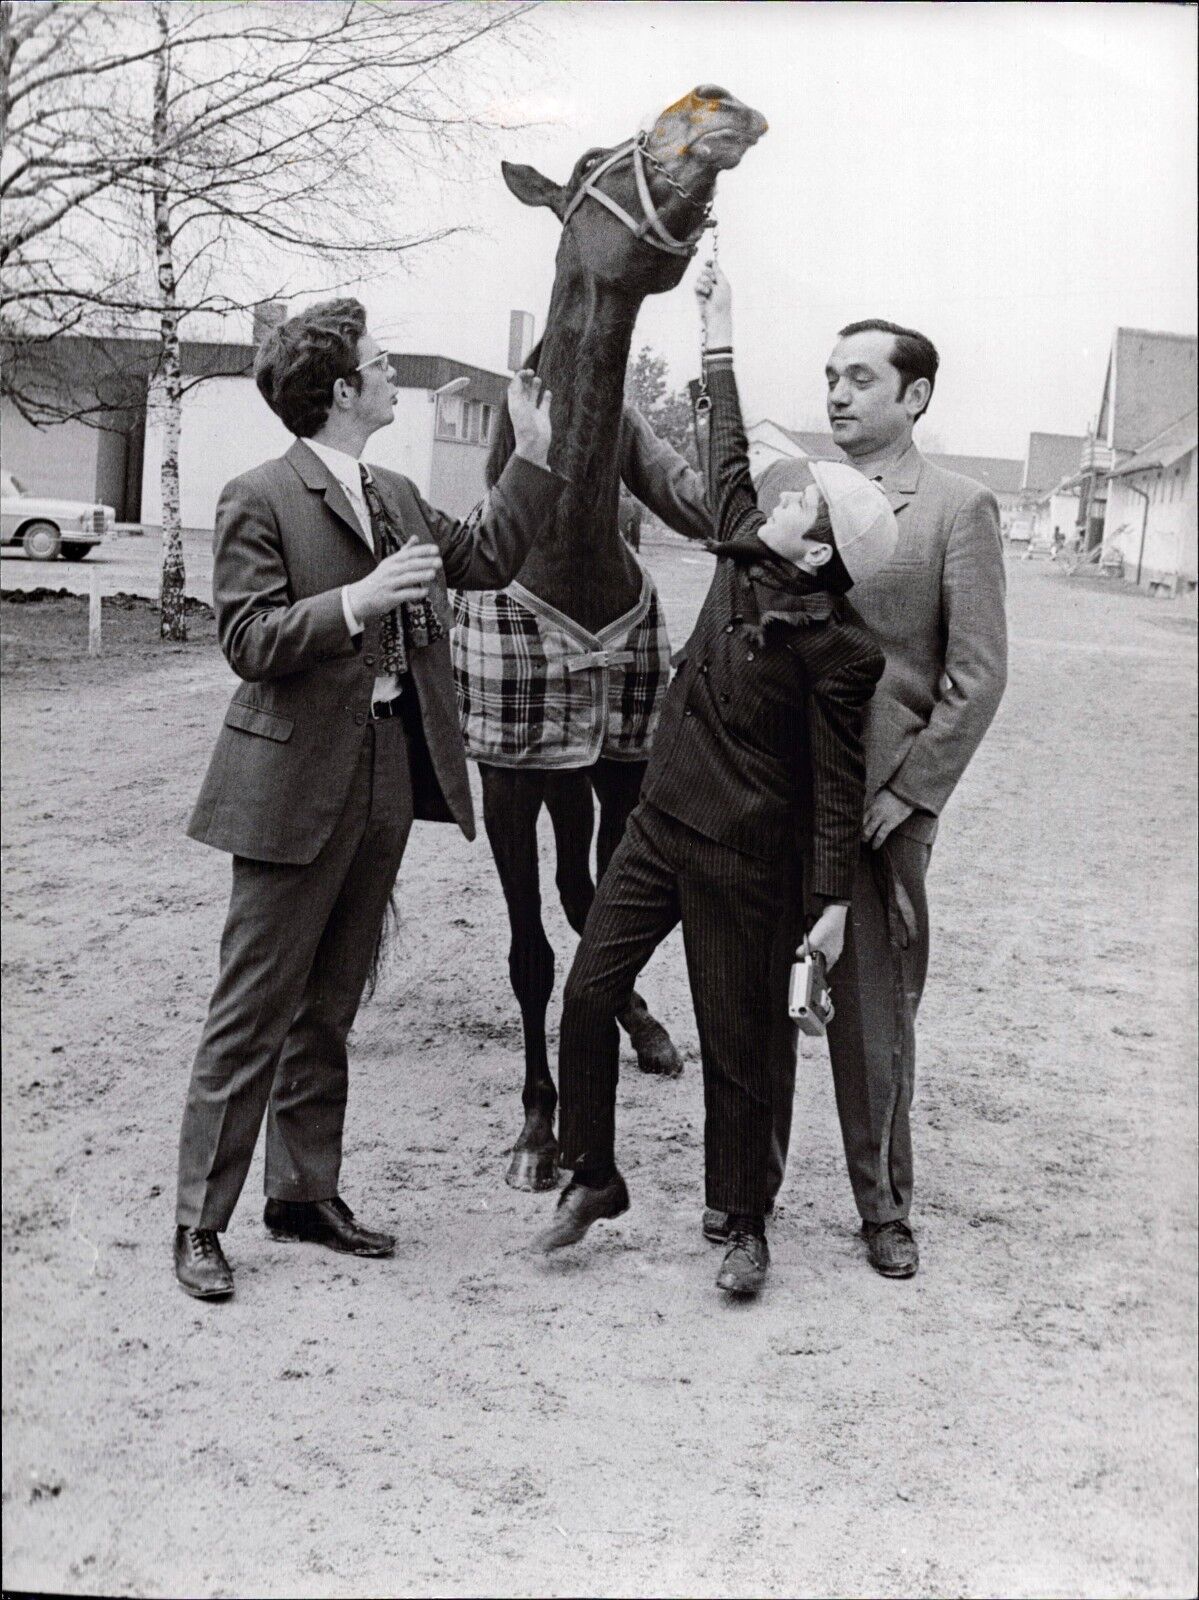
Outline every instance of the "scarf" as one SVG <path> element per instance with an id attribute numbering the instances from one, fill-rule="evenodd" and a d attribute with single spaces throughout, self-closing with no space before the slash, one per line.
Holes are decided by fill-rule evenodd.
<path id="1" fill-rule="evenodd" d="M 430 601 L 426 598 L 416 602 L 405 602 L 397 610 L 385 614 L 380 620 L 381 657 L 384 670 L 398 675 L 408 672 L 408 654 L 411 649 L 424 648 L 442 638 L 445 630 Z M 361 472 L 363 494 L 370 516 L 372 539 L 377 559 L 381 560 L 402 548 L 403 542 L 364 465 Z"/>

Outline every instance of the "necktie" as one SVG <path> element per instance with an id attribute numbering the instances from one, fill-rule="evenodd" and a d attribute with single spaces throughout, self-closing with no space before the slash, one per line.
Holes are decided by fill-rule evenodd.
<path id="1" fill-rule="evenodd" d="M 398 610 L 385 614 L 380 620 L 381 653 L 384 670 L 398 675 L 408 672 L 408 656 L 411 649 L 423 648 L 443 637 L 444 629 L 430 601 L 424 599 L 416 602 L 405 602 Z M 365 467 L 360 466 L 362 492 L 369 513 L 372 541 L 377 559 L 381 560 L 400 549 L 403 543 Z"/>

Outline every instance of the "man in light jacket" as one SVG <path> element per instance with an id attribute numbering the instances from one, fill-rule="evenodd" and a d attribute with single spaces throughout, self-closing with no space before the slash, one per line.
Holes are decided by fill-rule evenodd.
<path id="1" fill-rule="evenodd" d="M 835 441 L 863 475 L 881 484 L 896 514 L 900 542 L 888 567 L 854 587 L 853 604 L 887 654 L 887 668 L 869 707 L 866 732 L 867 804 L 845 947 L 834 979 L 836 1015 L 829 1029 L 830 1056 L 847 1161 L 871 1265 L 887 1277 L 911 1277 L 918 1268 L 918 1248 L 909 1223 L 914 1183 L 910 1118 L 915 1056 L 914 1024 L 928 965 L 929 923 L 925 879 L 940 814 L 995 715 L 1006 681 L 1005 579 L 997 502 L 984 486 L 931 464 L 913 443 L 913 428 L 930 403 L 940 358 L 927 337 L 883 320 L 869 320 L 844 327 L 826 366 L 827 409 Z M 772 1199 L 781 1184 L 790 1131 L 796 1060 L 790 1031 L 783 1022 L 776 1035 L 776 1119 L 769 1188 Z M 774 473 L 771 488 L 776 495 L 807 479 L 798 462 L 794 484 Z"/>

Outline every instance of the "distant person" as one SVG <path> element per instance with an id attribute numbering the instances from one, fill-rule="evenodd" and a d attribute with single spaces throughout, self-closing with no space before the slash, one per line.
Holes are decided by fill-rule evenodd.
<path id="1" fill-rule="evenodd" d="M 827 410 L 835 441 L 860 471 L 882 485 L 897 516 L 900 544 L 891 565 L 854 587 L 853 604 L 884 649 L 888 665 L 866 715 L 867 807 L 843 955 L 835 978 L 836 1015 L 828 1033 L 835 1089 L 848 1165 L 871 1265 L 887 1277 L 909 1277 L 918 1270 L 918 1248 L 909 1223 L 914 1183 L 910 1115 L 915 1063 L 915 1020 L 929 961 L 929 925 L 925 880 L 939 816 L 995 715 L 1006 681 L 1005 577 L 997 502 L 989 489 L 928 462 L 913 442 L 913 428 L 930 404 L 940 358 L 924 334 L 874 318 L 845 326 L 826 366 Z M 789 1140 L 795 1066 L 793 1042 L 780 1031 L 775 1040 L 777 1111 L 770 1194 L 779 1192 Z"/>
<path id="2" fill-rule="evenodd" d="M 515 375 L 507 392 L 517 449 L 471 529 L 428 506 L 408 479 L 360 460 L 369 437 L 393 421 L 396 391 L 388 356 L 367 330 L 363 306 L 345 298 L 315 305 L 270 331 L 259 352 L 255 380 L 269 406 L 297 438 L 289 450 L 227 484 L 217 507 L 213 592 L 221 649 L 239 679 L 188 829 L 191 837 L 233 854 L 233 883 L 217 982 L 192 1073 L 181 1131 L 174 1259 L 178 1282 L 192 1296 L 215 1300 L 233 1293 L 233 1277 L 219 1242 L 239 1199 L 265 1114 L 265 1225 L 275 1239 L 311 1241 L 359 1257 L 387 1256 L 395 1239 L 360 1223 L 341 1194 L 340 1171 L 348 1076 L 346 1047 L 414 816 L 455 822 L 473 839 L 474 820 L 451 671 L 446 587 L 501 588 L 518 572 L 539 529 L 549 524 L 562 481 L 548 471 L 549 395 L 530 371 Z"/>
<path id="3" fill-rule="evenodd" d="M 728 1217 L 727 1249 L 715 1283 L 724 1292 L 751 1296 L 761 1289 L 769 1266 L 765 1219 L 772 1118 L 770 979 L 776 932 L 787 904 L 800 900 L 800 859 L 806 859 L 811 946 L 834 965 L 840 952 L 857 857 L 864 798 L 863 716 L 885 662 L 877 645 L 842 598 L 855 582 L 885 564 L 895 550 L 896 522 L 883 494 L 842 463 L 822 463 L 816 486 L 790 497 L 767 518 L 757 507 L 731 361 L 731 292 L 723 274 L 709 266 L 696 284 L 707 338 L 704 366 L 710 397 L 709 503 L 715 508 L 716 572 L 663 708 L 638 804 L 597 890 L 566 986 L 559 1037 L 560 1147 L 572 1177 L 536 1247 L 548 1251 L 576 1244 L 596 1221 L 621 1215 L 630 1199 L 615 1159 L 615 1107 L 618 1072 L 617 1009 L 652 952 L 680 921 L 703 1058 L 707 1204 Z"/>

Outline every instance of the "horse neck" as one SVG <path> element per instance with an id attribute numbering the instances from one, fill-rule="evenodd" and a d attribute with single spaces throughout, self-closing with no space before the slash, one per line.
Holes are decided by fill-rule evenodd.
<path id="1" fill-rule="evenodd" d="M 519 576 L 520 583 L 593 633 L 635 605 L 642 585 L 640 569 L 618 531 L 621 426 L 625 372 L 641 296 L 595 280 L 560 261 L 538 364 L 538 375 L 552 392 L 552 467 L 568 479 L 551 524 L 543 529 Z"/>

